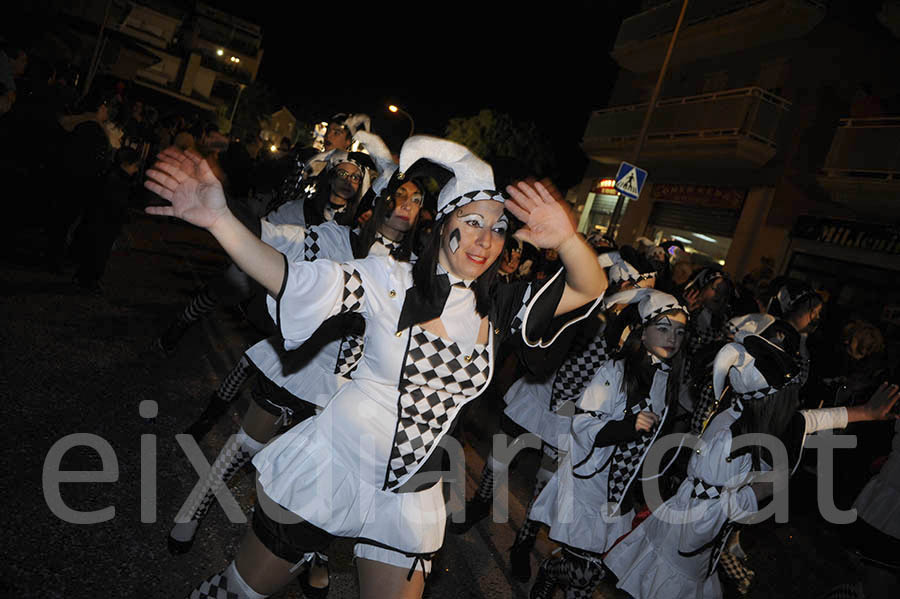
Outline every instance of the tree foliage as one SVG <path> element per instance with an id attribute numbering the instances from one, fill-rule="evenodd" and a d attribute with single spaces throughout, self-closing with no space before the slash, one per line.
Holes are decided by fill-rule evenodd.
<path id="1" fill-rule="evenodd" d="M 489 162 L 496 159 L 512 159 L 518 161 L 530 170 L 530 174 L 539 176 L 552 175 L 556 169 L 555 158 L 549 144 L 534 123 L 517 121 L 507 114 L 483 108 L 477 115 L 469 117 L 458 117 L 450 119 L 446 128 L 446 137 L 464 145 L 481 157 Z"/>

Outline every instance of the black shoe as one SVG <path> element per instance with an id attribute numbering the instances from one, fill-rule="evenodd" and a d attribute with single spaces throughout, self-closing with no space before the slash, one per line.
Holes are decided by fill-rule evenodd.
<path id="1" fill-rule="evenodd" d="M 465 511 L 465 520 L 462 522 L 455 522 L 451 520 L 448 526 L 448 530 L 453 534 L 465 534 L 470 528 L 483 519 L 490 513 L 491 506 L 491 502 L 476 497 L 471 500 L 466 502 Z"/>
<path id="2" fill-rule="evenodd" d="M 524 583 L 529 581 L 531 577 L 530 553 L 533 547 L 533 542 L 529 543 L 515 543 L 510 549 L 510 567 L 513 578 L 520 582 Z"/>
<path id="3" fill-rule="evenodd" d="M 156 346 L 167 356 L 174 352 L 178 343 L 190 325 L 184 322 L 180 319 L 175 319 L 163 333 L 160 337 L 156 339 Z"/>
<path id="4" fill-rule="evenodd" d="M 167 538 L 167 544 L 169 553 L 173 555 L 183 555 L 190 551 L 194 542 L 194 538 L 187 541 L 181 541 L 174 539 L 170 534 Z"/>
<path id="5" fill-rule="evenodd" d="M 229 403 L 219 398 L 217 394 L 213 392 L 205 408 L 196 421 L 185 430 L 185 434 L 189 434 L 199 443 L 213 427 L 221 416 L 228 410 Z"/>
<path id="6" fill-rule="evenodd" d="M 546 565 L 552 558 L 547 558 L 542 563 L 540 567 L 534 583 L 531 588 L 529 595 L 529 599 L 551 599 L 555 590 L 557 585 L 546 571 Z"/>
<path id="7" fill-rule="evenodd" d="M 308 567 L 302 572 L 298 578 L 298 582 L 302 589 L 305 596 L 309 599 L 324 599 L 328 595 L 330 584 L 330 570 L 328 566 L 328 561 L 327 556 L 317 553 L 315 553 Z M 325 566 L 329 579 L 329 583 L 324 587 L 315 587 L 310 584 L 309 578 L 310 572 L 313 567 L 320 567 Z"/>

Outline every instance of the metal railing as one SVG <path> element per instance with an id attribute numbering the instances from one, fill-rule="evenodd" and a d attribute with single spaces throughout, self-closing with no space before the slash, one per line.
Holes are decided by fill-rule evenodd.
<path id="1" fill-rule="evenodd" d="M 855 177 L 879 180 L 900 180 L 900 116 L 895 117 L 855 118 L 842 119 L 837 129 L 823 167 L 823 172 L 828 176 L 843 177 Z"/>
<path id="2" fill-rule="evenodd" d="M 615 43 L 616 47 L 627 43 L 649 39 L 671 32 L 674 28 L 683 0 L 673 0 L 627 18 L 622 23 Z M 685 16 L 684 27 L 720 17 L 769 0 L 690 0 Z M 824 11 L 831 0 L 794 0 L 817 7 Z"/>
<path id="3" fill-rule="evenodd" d="M 647 142 L 663 139 L 706 138 L 743 135 L 774 147 L 777 140 L 777 132 L 782 116 L 791 106 L 790 102 L 758 87 L 747 87 L 699 95 L 661 100 L 657 103 L 648 131 Z M 605 140 L 613 143 L 623 142 L 638 136 L 649 103 L 615 107 L 593 112 L 584 136 L 585 141 Z"/>

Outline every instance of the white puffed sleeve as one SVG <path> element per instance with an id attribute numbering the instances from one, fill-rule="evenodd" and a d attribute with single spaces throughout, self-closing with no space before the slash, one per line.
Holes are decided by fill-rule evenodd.
<path id="1" fill-rule="evenodd" d="M 286 256 L 288 262 L 294 262 L 304 260 L 304 248 L 306 236 L 306 228 L 298 225 L 285 224 L 279 225 L 273 224 L 265 219 L 261 219 L 261 240 L 274 248 Z"/>
<path id="2" fill-rule="evenodd" d="M 614 444 L 597 447 L 596 439 L 603 429 L 613 422 L 620 423 L 625 401 L 619 392 L 620 386 L 620 373 L 615 362 L 607 361 L 598 371 L 576 404 L 576 414 L 572 417 L 571 429 L 572 433 L 571 448 L 572 462 L 579 475 L 590 475 L 606 462 L 610 454 L 614 449 Z"/>
<path id="3" fill-rule="evenodd" d="M 285 277 L 277 297 L 267 297 L 267 305 L 270 313 L 285 341 L 285 348 L 289 350 L 297 348 L 312 335 L 325 320 L 340 313 L 348 312 L 367 313 L 367 302 L 361 266 L 356 262 L 339 263 L 326 260 L 317 260 L 313 262 L 288 262 L 285 257 Z"/>

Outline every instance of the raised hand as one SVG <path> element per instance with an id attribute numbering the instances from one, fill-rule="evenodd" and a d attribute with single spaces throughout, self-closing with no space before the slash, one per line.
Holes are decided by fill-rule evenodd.
<path id="1" fill-rule="evenodd" d="M 575 235 L 575 229 L 569 215 L 563 205 L 555 199 L 546 186 L 538 181 L 532 185 L 526 182 L 520 182 L 515 186 L 505 188 L 513 200 L 506 203 L 507 209 L 526 225 L 515 233 L 515 237 L 538 248 L 559 249 L 561 245 Z"/>
<path id="2" fill-rule="evenodd" d="M 198 155 L 192 151 L 183 152 L 171 146 L 158 154 L 158 161 L 147 172 L 148 179 L 145 183 L 145 187 L 170 202 L 172 206 L 153 206 L 145 208 L 147 213 L 157 215 L 174 216 L 201 227 L 209 229 L 223 216 L 229 213 L 221 184 L 205 161 Z"/>
<path id="3" fill-rule="evenodd" d="M 690 289 L 683 294 L 683 298 L 688 311 L 692 313 L 696 311 L 701 305 L 700 291 L 696 289 Z"/>
<path id="4" fill-rule="evenodd" d="M 892 420 L 900 418 L 900 414 L 892 413 L 892 409 L 900 397 L 900 387 L 895 384 L 890 385 L 886 382 L 883 382 L 870 398 L 868 402 L 861 407 L 864 411 L 867 420 Z"/>

